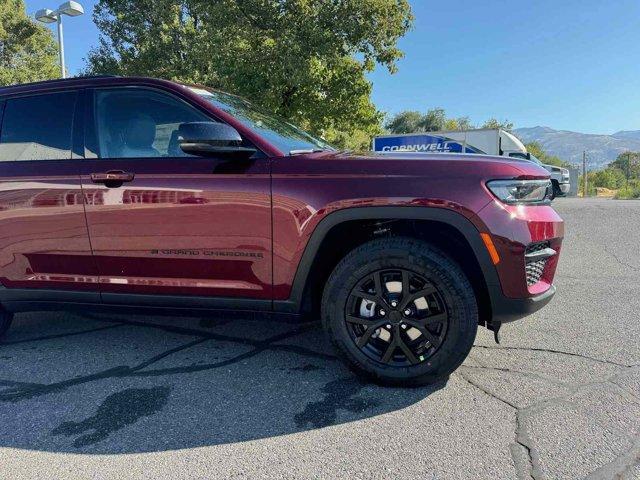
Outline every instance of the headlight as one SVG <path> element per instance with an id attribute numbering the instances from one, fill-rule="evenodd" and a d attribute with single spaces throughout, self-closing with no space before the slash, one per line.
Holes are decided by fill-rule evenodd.
<path id="1" fill-rule="evenodd" d="M 550 180 L 496 180 L 487 182 L 487 187 L 498 199 L 507 204 L 513 205 L 546 203 L 549 194 L 551 190 L 551 184 Z"/>

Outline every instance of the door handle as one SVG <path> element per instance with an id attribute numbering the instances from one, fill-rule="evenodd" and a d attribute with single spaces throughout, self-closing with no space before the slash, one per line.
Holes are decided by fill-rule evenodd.
<path id="1" fill-rule="evenodd" d="M 135 173 L 126 172 L 119 170 L 114 170 L 103 173 L 92 173 L 90 176 L 92 182 L 98 184 L 104 184 L 108 186 L 119 186 L 123 183 L 133 181 L 135 177 Z"/>

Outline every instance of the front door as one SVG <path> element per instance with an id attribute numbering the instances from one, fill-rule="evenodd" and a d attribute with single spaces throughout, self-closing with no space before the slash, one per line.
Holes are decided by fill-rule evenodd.
<path id="1" fill-rule="evenodd" d="M 66 300 L 99 301 L 96 267 L 93 260 L 86 226 L 80 178 L 80 157 L 73 152 L 81 148 L 81 138 L 74 150 L 74 124 L 74 118 L 79 94 L 76 90 L 25 95 L 0 100 L 0 287 L 1 301 Z"/>
<path id="2" fill-rule="evenodd" d="M 245 161 L 211 157 L 205 158 L 187 155 L 179 149 L 177 133 L 180 123 L 212 120 L 207 114 L 167 92 L 140 87 L 96 89 L 88 93 L 85 127 L 85 155 L 81 176 L 85 195 L 87 222 L 94 255 L 98 267 L 100 289 L 104 303 L 132 303 L 156 306 L 224 306 L 225 298 L 231 306 L 239 298 L 252 299 L 259 308 L 267 307 L 271 298 L 271 225 L 269 161 L 259 153 L 253 159 Z"/>

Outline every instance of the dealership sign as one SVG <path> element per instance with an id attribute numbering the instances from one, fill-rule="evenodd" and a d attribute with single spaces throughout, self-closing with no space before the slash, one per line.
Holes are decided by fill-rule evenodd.
<path id="1" fill-rule="evenodd" d="M 414 135 L 404 135 L 375 137 L 373 144 L 373 150 L 383 152 L 429 152 L 446 153 L 450 152 L 457 153 L 483 153 L 470 145 L 466 145 L 454 139 L 440 135 L 416 134 Z"/>

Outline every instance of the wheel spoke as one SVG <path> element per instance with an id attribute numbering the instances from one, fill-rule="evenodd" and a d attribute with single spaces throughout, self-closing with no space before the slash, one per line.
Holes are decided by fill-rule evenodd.
<path id="1" fill-rule="evenodd" d="M 382 272 L 377 272 L 373 274 L 374 279 L 374 283 L 376 292 L 376 294 L 379 298 L 384 299 L 384 288 L 383 290 L 381 275 L 382 277 Z"/>
<path id="2" fill-rule="evenodd" d="M 405 343 L 400 334 L 400 332 L 398 332 L 398 334 L 396 342 L 407 358 L 408 360 L 411 364 L 415 364 L 419 363 L 419 361 L 415 356 L 407 344 Z"/>
<path id="3" fill-rule="evenodd" d="M 424 335 L 434 348 L 438 348 L 439 347 L 441 342 L 439 337 L 433 334 L 428 330 L 426 328 L 420 332 Z"/>
<path id="4" fill-rule="evenodd" d="M 368 328 L 375 324 L 376 323 L 380 322 L 375 320 L 362 318 L 352 315 L 347 315 L 345 320 L 349 323 L 359 324 L 364 326 Z"/>
<path id="5" fill-rule="evenodd" d="M 419 330 L 422 335 L 436 348 L 438 348 L 441 342 L 441 341 L 438 335 L 434 334 L 427 329 L 427 325 L 432 325 L 443 322 L 447 319 L 447 315 L 443 313 L 422 319 L 406 319 L 405 322 L 406 324 Z"/>
<path id="6" fill-rule="evenodd" d="M 410 295 L 410 285 L 409 272 L 403 269 L 402 274 L 402 297 L 405 298 Z"/>
<path id="7" fill-rule="evenodd" d="M 357 340 L 357 345 L 359 348 L 363 348 L 368 342 L 375 331 L 375 329 L 373 328 L 367 328 L 363 334 Z"/>
<path id="8" fill-rule="evenodd" d="M 360 291 L 355 293 L 355 296 L 374 303 L 377 305 L 382 305 L 380 304 L 385 303 L 384 300 L 376 295 L 365 292 Z"/>
<path id="9" fill-rule="evenodd" d="M 360 318 L 349 316 L 348 315 L 347 320 L 351 318 L 358 321 L 354 323 L 359 323 L 366 326 L 366 330 L 357 340 L 357 344 L 359 348 L 364 347 L 369 341 L 374 332 L 379 328 L 385 323 L 383 320 L 371 321 L 367 323 L 362 323 Z"/>
<path id="10" fill-rule="evenodd" d="M 427 317 L 422 320 L 425 325 L 431 325 L 440 323 L 445 322 L 448 318 L 447 314 L 445 313 L 441 313 Z"/>
<path id="11" fill-rule="evenodd" d="M 394 337 L 387 348 L 381 360 L 383 364 L 384 363 L 389 363 L 389 362 L 392 358 L 397 346 L 395 339 L 395 335 Z"/>
<path id="12" fill-rule="evenodd" d="M 436 289 L 430 285 L 419 291 L 404 297 L 403 301 L 400 308 L 403 309 L 410 305 L 412 303 L 421 298 L 432 294 L 436 292 Z"/>

